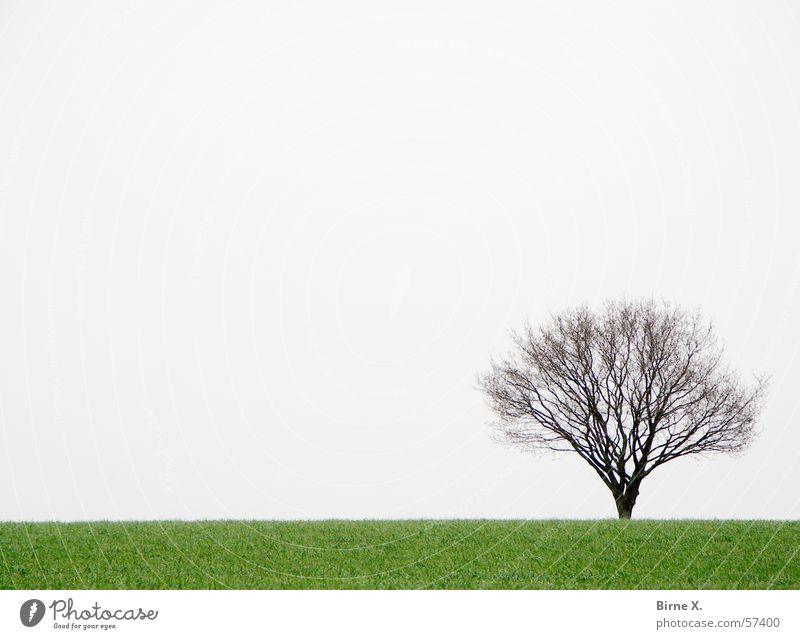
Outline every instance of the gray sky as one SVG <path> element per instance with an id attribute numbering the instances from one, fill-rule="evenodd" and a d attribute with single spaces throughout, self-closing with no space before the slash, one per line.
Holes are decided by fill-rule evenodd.
<path id="1" fill-rule="evenodd" d="M 715 323 L 732 365 L 745 374 L 768 371 L 774 378 L 759 439 L 744 457 L 682 460 L 661 468 L 643 485 L 637 517 L 800 518 L 800 432 L 796 402 L 800 380 L 800 261 L 797 254 L 800 199 L 800 9 L 789 2 L 569 3 L 428 2 L 72 3 L 19 1 L 0 4 L 0 519 L 423 517 L 600 517 L 616 515 L 611 497 L 588 466 L 568 455 L 535 457 L 501 447 L 487 437 L 488 412 L 474 385 L 490 354 L 508 349 L 507 330 L 575 304 L 619 296 L 653 295 L 703 310 Z"/>

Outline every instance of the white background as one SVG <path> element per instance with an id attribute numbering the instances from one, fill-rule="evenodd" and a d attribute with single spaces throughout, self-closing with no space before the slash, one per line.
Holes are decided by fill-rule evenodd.
<path id="1" fill-rule="evenodd" d="M 450 636 L 469 637 L 505 636 L 548 637 L 552 636 L 614 638 L 625 632 L 640 637 L 728 637 L 766 638 L 797 637 L 797 591 L 633 591 L 152 591 L 28 591 L 0 592 L 0 631 L 3 637 L 162 637 L 171 639 L 177 636 L 216 637 L 223 633 L 228 636 L 311 637 L 382 637 L 393 638 Z M 158 610 L 156 620 L 115 622 L 115 629 L 55 629 L 50 603 L 72 597 L 74 611 L 91 610 L 96 602 L 105 610 Z M 700 628 L 692 627 L 656 629 L 657 620 L 695 622 L 702 621 L 725 622 L 746 618 L 779 618 L 779 627 L 725 628 Z M 44 619 L 32 629 L 20 624 L 19 607 L 31 597 L 41 600 L 47 609 Z M 688 605 L 697 599 L 700 611 L 657 611 L 657 600 Z M 57 623 L 65 623 L 59 614 Z"/>
<path id="2" fill-rule="evenodd" d="M 587 465 L 569 456 L 536 458 L 497 446 L 487 436 L 488 411 L 474 385 L 490 354 L 508 349 L 507 330 L 579 302 L 597 303 L 606 297 L 651 295 L 702 309 L 715 323 L 732 365 L 744 373 L 771 372 L 774 380 L 758 441 L 742 459 L 681 460 L 659 470 L 642 488 L 637 517 L 800 518 L 800 432 L 796 402 L 800 378 L 800 261 L 797 256 L 800 203 L 800 13 L 794 3 L 490 2 L 162 2 L 140 3 L 3 1 L 0 12 L 0 519 L 423 517 L 603 517 L 615 514 L 611 497 Z"/>

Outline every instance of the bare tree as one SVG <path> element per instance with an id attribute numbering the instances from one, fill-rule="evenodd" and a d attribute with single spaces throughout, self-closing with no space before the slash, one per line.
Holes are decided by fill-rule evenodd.
<path id="1" fill-rule="evenodd" d="M 722 364 L 722 348 L 717 345 L 711 326 L 699 316 L 668 304 L 650 301 L 607 303 L 598 314 L 584 307 L 556 315 L 546 326 L 513 334 L 515 349 L 507 359 L 491 362 L 491 368 L 478 382 L 498 420 L 494 423 L 501 440 L 528 449 L 575 452 L 592 467 L 612 493 L 620 519 L 630 519 L 643 480 L 659 466 L 682 456 L 716 452 L 737 453 L 746 448 L 752 439 L 768 380 L 758 376 L 750 386 Z"/>

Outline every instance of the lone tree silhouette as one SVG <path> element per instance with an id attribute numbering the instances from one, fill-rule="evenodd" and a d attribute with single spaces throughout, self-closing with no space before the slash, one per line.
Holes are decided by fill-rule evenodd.
<path id="1" fill-rule="evenodd" d="M 555 316 L 547 325 L 512 334 L 515 346 L 511 355 L 502 361 L 491 360 L 491 369 L 478 380 L 497 419 L 494 425 L 501 440 L 523 448 L 575 452 L 588 463 L 611 491 L 620 519 L 630 519 L 643 480 L 659 466 L 679 457 L 707 453 L 738 453 L 752 441 L 768 379 L 759 376 L 748 386 L 722 363 L 723 349 L 717 345 L 710 323 L 671 304 L 648 301 L 608 302 L 597 314 L 584 306 Z"/>

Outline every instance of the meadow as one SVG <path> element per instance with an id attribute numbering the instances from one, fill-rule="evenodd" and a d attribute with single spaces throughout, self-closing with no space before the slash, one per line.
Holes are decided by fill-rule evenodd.
<path id="1" fill-rule="evenodd" d="M 420 520 L 416 521 L 341 521 L 285 522 L 251 521 L 28 523 L 0 523 L 0 588 L 11 589 L 637 589 L 800 589 L 800 521 L 561 521 Z"/>

